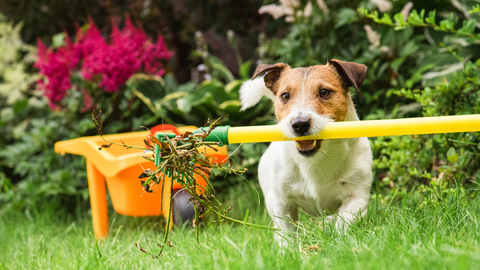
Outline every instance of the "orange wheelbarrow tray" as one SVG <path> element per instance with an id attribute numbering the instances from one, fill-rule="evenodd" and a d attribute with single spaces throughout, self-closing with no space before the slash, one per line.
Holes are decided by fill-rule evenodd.
<path id="1" fill-rule="evenodd" d="M 179 192 L 174 199 L 173 212 L 177 209 L 184 209 L 189 202 L 185 192 L 181 192 L 182 187 L 178 182 L 173 182 L 173 191 L 168 188 L 163 188 L 163 202 L 161 185 L 152 187 L 153 193 L 145 193 L 138 177 L 143 172 L 143 168 L 148 169 L 154 167 L 154 163 L 142 158 L 143 151 L 139 149 L 129 149 L 119 146 L 114 146 L 98 150 L 101 145 L 107 143 L 100 136 L 84 137 L 66 141 L 60 141 L 55 144 L 55 152 L 63 155 L 67 153 L 85 156 L 94 232 L 97 238 L 106 238 L 108 234 L 108 217 L 105 181 L 108 187 L 114 209 L 119 214 L 131 216 L 157 216 L 162 215 L 167 219 L 172 191 Z M 103 136 L 108 140 L 118 142 L 122 141 L 127 145 L 142 145 L 144 140 L 151 134 L 147 131 L 127 133 Z M 218 151 L 208 148 L 200 150 L 206 151 L 206 155 L 212 157 L 212 162 L 223 163 L 227 160 L 227 148 L 218 146 Z M 194 125 L 178 128 L 166 124 L 163 130 L 158 130 L 164 133 L 183 133 L 188 131 L 192 132 L 197 129 Z M 204 188 L 208 185 L 202 176 L 195 174 L 196 183 Z M 188 218 L 188 214 L 182 213 L 173 218 L 176 224 Z M 165 187 L 170 187 L 172 181 L 170 177 L 165 177 Z M 167 130 L 167 126 L 173 128 Z"/>

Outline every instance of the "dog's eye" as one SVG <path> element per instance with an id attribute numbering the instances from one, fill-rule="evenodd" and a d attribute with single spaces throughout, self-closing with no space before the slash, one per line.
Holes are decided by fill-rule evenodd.
<path id="1" fill-rule="evenodd" d="M 290 98 L 290 97 L 289 93 L 285 93 L 280 96 L 282 101 L 285 102 L 287 102 Z"/>
<path id="2" fill-rule="evenodd" d="M 320 97 L 324 99 L 326 99 L 330 96 L 332 91 L 331 90 L 323 89 L 321 90 L 320 91 Z"/>

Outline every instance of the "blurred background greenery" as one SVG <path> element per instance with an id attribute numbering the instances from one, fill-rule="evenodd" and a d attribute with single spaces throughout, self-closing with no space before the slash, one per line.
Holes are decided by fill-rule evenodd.
<path id="1" fill-rule="evenodd" d="M 271 101 L 264 99 L 256 106 L 244 112 L 239 112 L 238 90 L 242 82 L 249 79 L 258 63 L 286 62 L 293 67 L 323 64 L 330 58 L 362 63 L 368 66 L 368 73 L 358 95 L 353 95 L 360 119 L 376 119 L 480 113 L 479 12 L 476 1 L 450 0 L 423 1 L 353 0 L 348 1 L 330 0 L 297 1 L 249 0 L 239 1 L 207 0 L 195 1 L 185 0 L 153 1 L 149 0 L 85 1 L 25 1 L 3 0 L 0 4 L 0 169 L 0 211 L 28 208 L 55 197 L 61 207 L 74 209 L 73 204 L 88 204 L 88 194 L 84 158 L 76 156 L 60 156 L 52 150 L 56 141 L 97 134 L 89 115 L 91 108 L 101 109 L 107 116 L 105 133 L 139 131 L 141 125 L 151 127 L 161 123 L 202 126 L 207 119 L 229 114 L 226 124 L 233 126 L 275 124 Z M 49 82 L 47 76 L 34 66 L 37 59 L 37 38 L 54 54 L 70 46 L 69 40 L 77 44 L 81 34 L 87 32 L 94 22 L 104 40 L 113 39 L 112 25 L 124 28 L 128 17 L 154 41 L 160 36 L 174 56 L 162 62 L 166 72 L 162 77 L 140 70 L 130 77 L 115 91 L 104 91 L 97 76 L 86 80 L 77 63 L 70 68 L 71 86 L 53 108 L 38 86 Z M 478 133 L 371 138 L 374 155 L 374 187 L 385 198 L 433 181 L 468 185 L 480 177 L 479 147 L 470 143 L 479 143 Z M 249 168 L 245 178 L 256 184 L 256 166 L 267 144 L 249 144 L 241 146 L 234 156 L 236 166 Z M 220 193 L 244 182 L 242 176 L 216 177 L 213 182 Z M 427 12 L 436 10 L 432 20 L 423 26 L 412 14 L 423 9 Z M 393 25 L 384 20 L 383 13 L 395 19 Z"/>

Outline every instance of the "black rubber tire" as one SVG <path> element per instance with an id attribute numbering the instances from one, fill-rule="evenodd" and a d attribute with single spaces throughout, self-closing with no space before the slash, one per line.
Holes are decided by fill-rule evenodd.
<path id="1" fill-rule="evenodd" d="M 195 211 L 192 203 L 189 199 L 191 198 L 190 194 L 181 189 L 172 191 L 172 216 L 174 225 L 179 226 L 183 225 L 186 222 L 192 222 L 195 217 Z"/>

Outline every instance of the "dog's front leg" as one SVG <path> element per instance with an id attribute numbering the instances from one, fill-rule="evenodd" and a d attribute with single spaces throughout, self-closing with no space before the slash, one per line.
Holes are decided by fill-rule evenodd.
<path id="1" fill-rule="evenodd" d="M 339 210 L 337 215 L 335 216 L 336 220 L 336 226 L 337 231 L 341 231 L 345 229 L 352 224 L 353 224 L 356 218 L 359 218 L 365 215 L 367 211 L 368 199 L 368 193 L 366 196 L 354 195 L 349 196 L 348 198 L 344 200 L 342 205 Z"/>
<path id="2" fill-rule="evenodd" d="M 285 247 L 289 244 L 288 243 L 296 229 L 294 223 L 298 221 L 298 210 L 295 206 L 284 201 L 279 199 L 279 196 L 272 193 L 266 196 L 266 204 L 268 212 L 275 224 L 275 228 L 281 230 L 276 232 L 275 237 L 280 246 Z"/>

